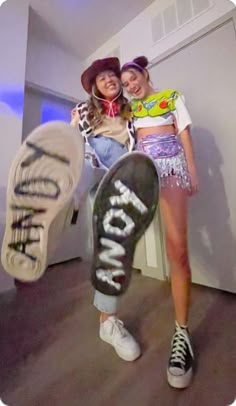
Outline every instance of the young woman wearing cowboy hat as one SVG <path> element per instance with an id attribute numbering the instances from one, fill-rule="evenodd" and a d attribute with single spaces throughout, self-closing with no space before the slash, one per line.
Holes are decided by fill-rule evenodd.
<path id="1" fill-rule="evenodd" d="M 129 104 L 123 94 L 120 81 L 120 64 L 118 58 L 105 58 L 93 62 L 82 74 L 81 81 L 85 90 L 90 96 L 88 101 L 78 104 L 72 113 L 72 124 L 77 125 L 86 142 L 86 149 L 91 147 L 100 166 L 106 169 L 110 168 L 99 186 L 94 205 L 94 255 L 92 279 L 95 289 L 94 305 L 101 312 L 100 319 L 100 338 L 113 346 L 119 356 L 126 361 L 133 361 L 139 357 L 141 353 L 139 345 L 117 317 L 118 296 L 125 291 L 129 283 L 132 269 L 132 261 L 136 243 L 151 222 L 157 205 L 158 191 L 158 179 L 155 167 L 150 159 L 143 154 L 137 153 L 125 154 L 133 150 L 135 142 L 134 133 Z M 89 162 L 85 160 L 86 173 L 93 170 Z M 107 226 L 107 219 L 113 216 L 113 220 Z M 120 186 L 119 191 L 114 189 L 114 185 Z M 115 202 L 113 206 L 108 204 L 109 200 Z M 135 195 L 139 200 L 131 200 Z M 129 226 L 133 231 L 129 234 Z M 88 179 L 92 176 L 85 175 Z M 122 226 L 119 221 L 123 222 Z"/>

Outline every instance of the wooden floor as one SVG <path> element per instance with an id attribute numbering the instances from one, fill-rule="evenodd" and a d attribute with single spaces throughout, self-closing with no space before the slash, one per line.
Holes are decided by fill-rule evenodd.
<path id="1" fill-rule="evenodd" d="M 169 353 L 170 340 L 173 332 L 173 313 L 169 287 L 168 283 L 144 277 L 135 273 L 128 293 L 121 300 L 120 316 L 141 343 L 143 354 L 141 358 L 133 363 L 128 363 L 118 358 L 112 348 L 98 338 L 98 315 L 92 304 L 93 291 L 88 280 L 88 266 L 77 260 L 51 268 L 43 278 L 33 286 L 19 286 L 17 290 L 0 296 L 0 397 L 8 406 L 175 406 L 225 406 L 233 403 L 236 396 L 236 306 L 235 295 L 197 286 L 193 287 L 191 318 L 191 328 L 198 361 L 196 374 L 192 386 L 186 390 L 178 391 L 169 387 L 166 381 L 166 364 Z"/>

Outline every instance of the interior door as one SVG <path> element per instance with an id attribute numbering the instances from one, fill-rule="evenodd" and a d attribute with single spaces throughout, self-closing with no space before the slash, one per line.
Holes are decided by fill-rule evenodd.
<path id="1" fill-rule="evenodd" d="M 32 87 L 26 86 L 25 91 L 24 107 L 23 124 L 23 135 L 22 140 L 24 140 L 31 131 L 41 124 L 51 121 L 64 121 L 69 123 L 71 119 L 71 109 L 75 106 L 75 102 L 68 100 L 63 99 Z"/>
<path id="2" fill-rule="evenodd" d="M 30 87 L 26 87 L 23 123 L 23 141 L 31 131 L 38 126 L 47 122 L 58 120 L 70 123 L 71 117 L 71 110 L 75 107 L 75 102 L 63 99 L 40 90 Z M 57 249 L 51 261 L 51 264 L 68 260 L 79 257 L 84 252 L 81 248 L 83 245 L 83 234 L 81 234 L 81 223 L 79 226 L 79 220 L 81 216 L 79 216 L 75 224 L 70 223 L 70 217 L 68 216 L 67 226 L 61 236 L 61 222 L 65 221 L 63 216 L 58 216 L 55 222 L 53 223 L 54 235 L 57 235 L 57 230 L 60 230 L 60 231 L 57 243 L 59 244 Z M 53 247 L 55 241 L 50 241 Z"/>
<path id="3" fill-rule="evenodd" d="M 155 87 L 159 89 L 168 88 L 175 88 L 183 92 L 193 120 L 192 134 L 200 181 L 200 191 L 198 195 L 190 200 L 189 234 L 191 261 L 194 282 L 230 291 L 236 292 L 236 149 L 236 57 L 235 10 L 230 19 L 187 45 L 158 63 L 150 69 L 151 77 Z"/>

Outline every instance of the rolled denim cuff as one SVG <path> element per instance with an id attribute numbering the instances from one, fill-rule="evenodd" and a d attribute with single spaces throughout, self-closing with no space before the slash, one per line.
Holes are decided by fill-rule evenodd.
<path id="1" fill-rule="evenodd" d="M 118 304 L 118 300 L 119 300 L 117 296 L 115 296 L 105 295 L 97 290 L 95 291 L 94 300 L 94 306 L 100 311 L 104 313 L 111 314 L 113 314 L 117 312 Z"/>

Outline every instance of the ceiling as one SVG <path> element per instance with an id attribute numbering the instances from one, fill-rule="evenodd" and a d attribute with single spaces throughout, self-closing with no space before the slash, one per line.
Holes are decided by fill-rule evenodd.
<path id="1" fill-rule="evenodd" d="M 29 35 L 33 35 L 43 40 L 50 41 L 68 51 L 82 60 L 89 56 L 112 36 L 118 32 L 142 11 L 151 4 L 155 0 L 32 0 L 30 3 L 30 14 Z"/>

